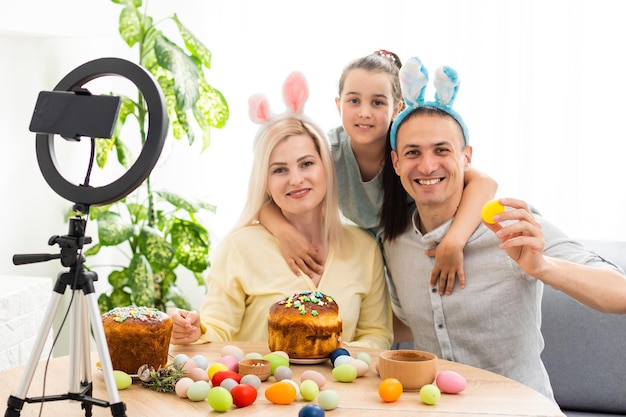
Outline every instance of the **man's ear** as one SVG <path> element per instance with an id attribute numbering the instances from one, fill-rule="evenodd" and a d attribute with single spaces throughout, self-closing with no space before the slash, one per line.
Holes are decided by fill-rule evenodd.
<path id="1" fill-rule="evenodd" d="M 471 164 L 473 148 L 469 145 L 466 145 L 464 149 L 464 157 L 465 161 L 464 166 L 465 171 L 466 171 L 470 168 Z"/>
<path id="2" fill-rule="evenodd" d="M 392 164 L 395 172 L 399 177 L 400 175 L 398 164 L 399 158 L 398 154 L 396 150 L 392 150 L 391 153 Z"/>

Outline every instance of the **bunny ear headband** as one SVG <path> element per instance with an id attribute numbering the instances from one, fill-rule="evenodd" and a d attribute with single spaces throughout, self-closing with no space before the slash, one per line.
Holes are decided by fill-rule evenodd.
<path id="1" fill-rule="evenodd" d="M 407 116 L 420 107 L 429 107 L 439 109 L 447 113 L 451 116 L 458 122 L 462 129 L 466 146 L 469 142 L 469 135 L 465 124 L 459 114 L 451 108 L 455 99 L 460 82 L 456 71 L 450 67 L 444 66 L 438 68 L 435 73 L 435 77 L 433 83 L 436 90 L 434 101 L 426 102 L 424 100 L 425 89 L 428 83 L 428 72 L 418 57 L 413 57 L 403 64 L 399 72 L 400 81 L 402 90 L 403 98 L 407 106 L 396 118 L 392 124 L 390 137 L 392 150 L 396 150 L 396 140 L 397 130 Z"/>
<path id="2" fill-rule="evenodd" d="M 322 130 L 305 116 L 303 112 L 305 104 L 308 98 L 309 88 L 306 80 L 303 74 L 297 71 L 289 74 L 283 84 L 282 95 L 287 109 L 284 113 L 276 115 L 272 113 L 267 97 L 262 94 L 256 94 L 251 96 L 248 101 L 249 107 L 249 116 L 253 123 L 261 124 L 261 128 L 257 134 L 255 141 L 255 147 L 258 138 L 266 128 L 278 121 L 288 118 L 294 118 L 303 121 L 310 125 L 323 137 L 325 136 Z"/>

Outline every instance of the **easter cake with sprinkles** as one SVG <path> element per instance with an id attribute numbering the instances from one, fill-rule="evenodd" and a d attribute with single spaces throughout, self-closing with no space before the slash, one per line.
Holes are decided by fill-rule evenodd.
<path id="1" fill-rule="evenodd" d="M 268 321 L 268 346 L 271 351 L 284 351 L 293 359 L 320 359 L 327 358 L 332 351 L 341 347 L 342 323 L 339 311 L 339 307 L 333 297 L 317 291 L 305 291 L 283 298 L 270 306 Z"/>
<path id="2" fill-rule="evenodd" d="M 155 369 L 167 365 L 170 340 L 173 324 L 171 318 L 165 313 L 155 308 L 147 307 L 119 307 L 102 314 L 102 322 L 113 369 L 123 371 L 129 374 L 136 374 L 142 365 L 147 365 Z"/>

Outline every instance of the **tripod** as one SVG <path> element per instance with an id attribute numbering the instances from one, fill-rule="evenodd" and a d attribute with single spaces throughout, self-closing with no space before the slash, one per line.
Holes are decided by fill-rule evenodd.
<path id="1" fill-rule="evenodd" d="M 126 406 L 119 397 L 94 288 L 93 282 L 97 280 L 97 273 L 83 270 L 84 257 L 78 253 L 85 243 L 91 243 L 91 237 L 85 237 L 86 221 L 79 216 L 70 219 L 69 234 L 62 236 L 52 236 L 49 240 L 49 245 L 59 244 L 62 253 L 54 255 L 47 254 L 15 255 L 13 261 L 15 265 L 46 261 L 52 259 L 60 259 L 63 266 L 69 267 L 69 271 L 63 272 L 58 275 L 43 323 L 16 393 L 9 397 L 5 417 L 18 417 L 25 403 L 40 403 L 63 400 L 73 400 L 81 402 L 86 417 L 91 417 L 93 405 L 111 408 L 112 416 L 125 417 Z M 64 394 L 34 397 L 26 397 L 54 318 L 59 307 L 62 296 L 69 285 L 73 292 L 70 308 L 70 343 L 69 347 L 70 365 L 69 392 Z M 105 381 L 109 401 L 93 398 L 93 386 L 91 375 L 89 340 L 90 322 L 92 328 Z"/>

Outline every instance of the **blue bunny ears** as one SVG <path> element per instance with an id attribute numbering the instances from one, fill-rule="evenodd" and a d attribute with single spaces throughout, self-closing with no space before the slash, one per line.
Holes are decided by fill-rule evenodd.
<path id="1" fill-rule="evenodd" d="M 412 57 L 405 62 L 400 70 L 399 74 L 403 98 L 407 106 L 396 118 L 393 123 L 391 129 L 390 137 L 392 150 L 396 150 L 396 139 L 397 131 L 404 119 L 419 107 L 430 107 L 439 109 L 449 114 L 458 122 L 462 129 L 466 145 L 469 144 L 469 135 L 465 123 L 458 113 L 451 108 L 453 104 L 457 93 L 460 82 L 456 70 L 446 66 L 439 67 L 435 72 L 435 76 L 433 83 L 436 90 L 434 101 L 425 102 L 424 98 L 426 87 L 429 81 L 428 72 L 418 57 Z"/>

